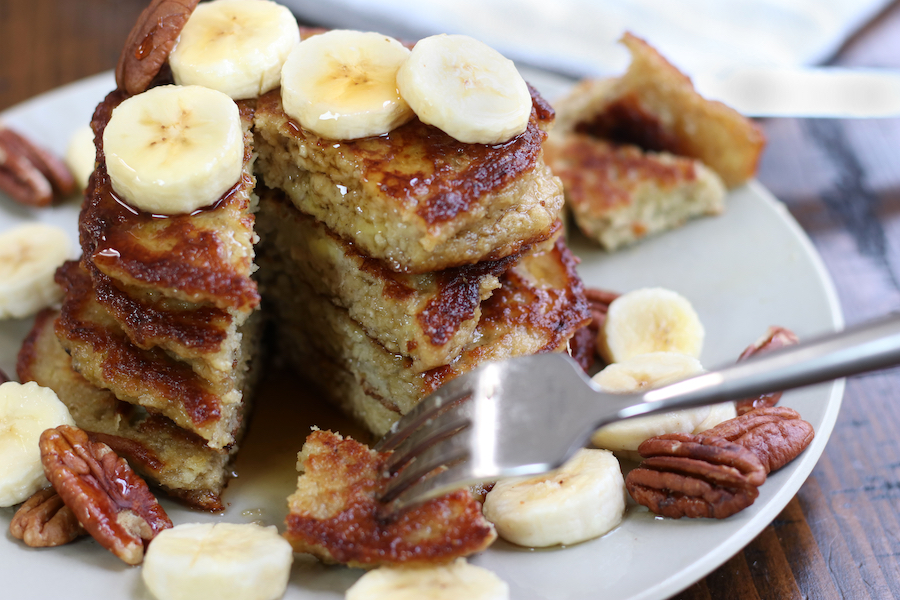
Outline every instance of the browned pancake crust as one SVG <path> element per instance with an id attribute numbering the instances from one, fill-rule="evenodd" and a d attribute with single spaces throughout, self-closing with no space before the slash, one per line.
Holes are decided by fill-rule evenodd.
<path id="1" fill-rule="evenodd" d="M 577 271 L 577 261 L 560 236 L 551 250 L 526 255 L 503 275 L 500 288 L 487 300 L 481 304 L 482 316 L 476 329 L 475 341 L 464 351 L 459 360 L 449 365 L 433 369 L 425 373 L 426 384 L 424 391 L 429 394 L 445 382 L 475 367 L 489 355 L 491 361 L 527 354 L 566 351 L 568 343 L 576 331 L 590 323 L 590 313 L 584 293 L 584 285 Z M 539 346 L 531 347 L 538 340 Z"/>
<path id="2" fill-rule="evenodd" d="M 221 398 L 210 388 L 211 384 L 195 374 L 189 365 L 175 360 L 158 348 L 144 350 L 134 345 L 105 310 L 96 302 L 89 277 L 77 262 L 69 261 L 58 270 L 56 279 L 66 292 L 61 314 L 56 326 L 57 335 L 68 352 L 74 356 L 76 368 L 97 386 L 110 389 L 120 398 L 166 415 L 179 425 L 210 439 L 219 425 L 224 413 Z"/>
<path id="3" fill-rule="evenodd" d="M 226 480 L 229 455 L 209 448 L 202 438 L 177 427 L 173 422 L 159 415 L 139 414 L 132 405 L 117 400 L 112 393 L 95 387 L 72 369 L 71 360 L 59 343 L 54 330 L 57 313 L 50 309 L 40 312 L 31 331 L 24 341 L 18 356 L 17 373 L 22 382 L 33 381 L 54 390 L 73 416 L 77 426 L 88 431 L 92 438 L 107 444 L 119 455 L 127 459 L 133 468 L 150 482 L 160 486 L 168 493 L 197 508 L 216 511 L 224 509 L 220 496 Z"/>
<path id="4" fill-rule="evenodd" d="M 526 132 L 503 144 L 491 145 L 461 143 L 433 126 L 425 124 L 416 118 L 384 135 L 354 140 L 335 141 L 321 138 L 299 126 L 292 118 L 286 122 L 292 136 L 302 137 L 308 145 L 324 149 L 339 144 L 341 152 L 358 166 L 360 179 L 381 195 L 391 198 L 400 207 L 414 207 L 415 212 L 427 225 L 436 225 L 453 219 L 467 211 L 484 197 L 504 187 L 534 167 L 541 154 L 542 144 L 555 114 L 550 104 L 532 89 L 533 110 Z M 260 113 L 281 113 L 280 88 L 260 97 L 258 107 Z"/>
<path id="5" fill-rule="evenodd" d="M 422 273 L 503 257 L 522 252 L 525 247 L 548 239 L 562 203 L 561 185 L 542 161 L 542 144 L 555 113 L 535 91 L 531 119 L 525 132 L 502 145 L 463 144 L 440 130 L 415 119 L 381 136 L 339 141 L 321 138 L 301 127 L 283 112 L 279 89 L 260 97 L 255 115 L 256 147 L 260 154 L 259 171 L 268 186 L 283 188 L 302 211 L 313 215 L 338 234 L 353 241 L 368 255 L 386 262 L 395 272 Z"/>
<path id="6" fill-rule="evenodd" d="M 286 520 L 287 530 L 284 535 L 297 552 L 311 553 L 326 562 L 335 562 L 367 568 L 385 564 L 421 565 L 443 563 L 484 550 L 496 537 L 493 527 L 482 517 L 480 505 L 466 488 L 396 514 L 390 514 L 377 499 L 388 480 L 381 475 L 388 454 L 375 452 L 359 442 L 325 431 L 314 431 L 307 439 L 299 459 L 303 472 L 298 481 L 298 491 L 288 499 L 290 512 Z"/>
<path id="7" fill-rule="evenodd" d="M 247 255 L 253 236 L 250 193 L 256 181 L 249 171 L 252 160 L 252 134 L 245 132 L 245 168 L 241 180 L 215 204 L 188 215 L 154 216 L 131 207 L 114 193 L 105 166 L 102 145 L 102 135 L 114 108 L 126 98 L 121 91 L 110 93 L 96 110 L 92 121 L 97 149 L 98 166 L 90 180 L 80 218 L 80 236 L 84 260 L 96 266 L 98 270 L 127 284 L 145 286 L 188 301 L 210 303 L 224 309 L 253 310 L 260 302 L 255 283 L 250 277 L 252 269 L 252 251 Z M 249 126 L 253 112 L 252 104 L 244 102 L 239 104 L 243 121 Z M 236 242 L 235 238 L 245 238 L 246 243 Z"/>

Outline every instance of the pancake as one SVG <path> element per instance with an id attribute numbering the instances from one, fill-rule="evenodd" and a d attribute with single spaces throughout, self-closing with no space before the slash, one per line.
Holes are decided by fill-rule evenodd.
<path id="1" fill-rule="evenodd" d="M 361 253 L 355 244 L 339 237 L 313 218 L 297 211 L 281 191 L 262 190 L 256 228 L 262 240 L 258 251 L 262 268 L 277 270 L 288 264 L 290 277 L 302 280 L 317 294 L 328 298 L 337 306 L 347 309 L 348 315 L 373 339 L 391 353 L 405 356 L 412 360 L 411 368 L 417 372 L 447 364 L 455 359 L 472 337 L 481 315 L 480 305 L 500 284 L 499 276 L 518 260 L 519 255 L 428 273 L 413 275 L 393 272 L 382 263 Z M 271 293 L 278 294 L 277 283 Z"/>
<path id="2" fill-rule="evenodd" d="M 551 236 L 563 201 L 561 184 L 544 163 L 541 148 L 554 114 L 549 105 L 532 89 L 533 111 L 526 132 L 500 145 L 467 144 L 457 141 L 436 128 L 415 119 L 382 136 L 342 141 L 324 139 L 300 127 L 283 112 L 279 89 L 261 96 L 253 119 L 258 157 L 257 171 L 268 187 L 283 189 L 301 212 L 313 216 L 342 238 L 350 240 L 366 255 L 384 261 L 392 271 L 422 273 L 511 256 Z"/>
<path id="3" fill-rule="evenodd" d="M 657 233 L 683 225 L 688 220 L 699 216 L 720 214 L 724 210 L 725 188 L 719 177 L 699 160 L 663 152 L 646 152 L 634 145 L 619 145 L 583 134 L 569 134 L 546 146 L 547 161 L 564 183 L 566 203 L 582 233 L 599 243 L 605 249 L 611 251 Z"/>
<path id="4" fill-rule="evenodd" d="M 642 39 L 626 32 L 621 41 L 631 53 L 632 61 L 626 72 L 619 78 L 581 81 L 563 98 L 556 102 L 557 120 L 553 135 L 562 137 L 571 133 L 582 133 L 619 144 L 630 144 L 653 152 L 665 152 L 700 160 L 718 174 L 729 189 L 741 184 L 754 175 L 765 141 L 763 132 L 754 122 L 722 103 L 705 99 L 696 92 L 690 80 Z"/>
<path id="5" fill-rule="evenodd" d="M 179 426 L 205 439 L 212 448 L 220 449 L 236 444 L 251 406 L 244 394 L 254 383 L 256 370 L 250 368 L 249 360 L 258 339 L 258 319 L 248 320 L 242 327 L 242 359 L 228 375 L 218 380 L 206 379 L 195 373 L 189 364 L 178 360 L 159 348 L 145 350 L 133 344 L 118 323 L 98 301 L 92 290 L 90 278 L 77 262 L 69 261 L 57 271 L 57 280 L 66 292 L 60 317 L 55 324 L 60 343 L 71 356 L 73 367 L 93 385 L 112 391 L 119 400 L 142 407 L 171 419 Z"/>
<path id="6" fill-rule="evenodd" d="M 281 351 L 302 375 L 319 385 L 323 394 L 358 419 L 376 435 L 383 435 L 394 421 L 410 410 L 424 397 L 445 382 L 485 362 L 541 352 L 565 352 L 573 333 L 586 324 L 589 316 L 582 283 L 575 270 L 576 261 L 560 238 L 551 250 L 535 252 L 525 256 L 501 277 L 501 286 L 481 306 L 482 315 L 474 334 L 457 359 L 448 364 L 422 372 L 415 371 L 407 357 L 391 353 L 373 339 L 342 309 L 317 294 L 285 265 L 269 271 L 264 263 L 259 271 L 263 288 L 274 290 L 266 296 L 278 326 L 275 333 Z"/>
<path id="7" fill-rule="evenodd" d="M 151 483 L 195 507 L 207 510 L 220 510 L 224 508 L 220 496 L 227 480 L 228 466 L 235 452 L 210 449 L 203 439 L 178 427 L 171 421 L 159 415 L 154 415 L 119 400 L 111 392 L 94 387 L 71 367 L 71 360 L 55 336 L 55 324 L 59 313 L 46 309 L 37 316 L 34 326 L 23 344 L 18 357 L 17 370 L 20 382 L 33 381 L 54 390 L 69 410 L 78 427 L 87 431 L 93 439 L 104 442 L 129 461 L 132 467 Z"/>
<path id="8" fill-rule="evenodd" d="M 342 563 L 357 567 L 370 568 L 386 564 L 423 565 L 444 563 L 485 549 L 497 538 L 493 526 L 482 517 L 480 504 L 467 489 L 458 490 L 396 514 L 389 514 L 377 499 L 387 480 L 382 475 L 388 454 L 371 450 L 363 444 L 327 431 L 314 431 L 307 439 L 298 457 L 298 468 L 301 472 L 296 492 L 289 497 L 285 537 L 297 552 L 311 553 L 327 563 Z"/>

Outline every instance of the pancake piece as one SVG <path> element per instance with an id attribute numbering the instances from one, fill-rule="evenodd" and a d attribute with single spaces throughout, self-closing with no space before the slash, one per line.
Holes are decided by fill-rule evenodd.
<path id="1" fill-rule="evenodd" d="M 320 384 L 323 394 L 358 419 L 376 435 L 383 435 L 394 421 L 410 410 L 423 398 L 445 382 L 476 367 L 483 362 L 542 352 L 565 351 L 574 332 L 590 321 L 582 283 L 575 270 L 576 261 L 560 238 L 550 250 L 533 252 L 525 256 L 501 277 L 501 286 L 481 306 L 481 318 L 471 339 L 457 358 L 448 364 L 420 373 L 413 369 L 411 359 L 388 351 L 371 337 L 342 309 L 318 294 L 298 277 L 294 277 L 289 264 L 282 265 L 280 270 L 261 267 L 260 276 L 277 324 L 276 337 L 282 352 L 305 377 Z M 322 377 L 327 372 L 336 379 Z"/>
<path id="2" fill-rule="evenodd" d="M 351 439 L 326 431 L 315 430 L 309 435 L 298 457 L 299 476 L 297 491 L 288 498 L 289 513 L 286 520 L 287 529 L 284 535 L 296 552 L 311 553 L 325 562 L 368 568 L 389 564 L 423 565 L 444 563 L 484 550 L 497 538 L 494 528 L 481 514 L 481 508 L 468 489 L 463 489 L 411 508 L 398 514 L 391 514 L 377 499 L 388 481 L 382 474 L 389 453 L 379 453 Z"/>
<path id="3" fill-rule="evenodd" d="M 220 496 L 225 485 L 232 452 L 210 449 L 203 439 L 179 428 L 171 421 L 119 400 L 110 392 L 93 386 L 72 368 L 70 358 L 58 341 L 55 333 L 56 311 L 46 310 L 37 316 L 33 329 L 25 340 L 18 356 L 17 369 L 20 382 L 32 381 L 54 390 L 69 410 L 78 427 L 88 432 L 92 439 L 106 443 L 148 481 L 197 508 L 216 511 L 224 509 Z"/>
<path id="4" fill-rule="evenodd" d="M 76 261 L 68 261 L 57 271 L 57 281 L 66 291 L 60 318 L 56 321 L 56 330 L 60 343 L 71 356 L 74 368 L 95 386 L 112 391 L 119 400 L 140 406 L 171 419 L 179 426 L 204 438 L 212 448 L 221 449 L 236 443 L 244 426 L 250 406 L 245 394 L 254 382 L 256 370 L 250 368 L 249 357 L 254 353 L 258 338 L 258 319 L 248 320 L 242 327 L 241 360 L 227 378 L 216 381 L 205 379 L 194 372 L 190 365 L 178 360 L 159 348 L 146 350 L 134 345 L 110 313 L 97 301 L 87 274 Z"/>
<path id="5" fill-rule="evenodd" d="M 363 254 L 384 261 L 392 271 L 422 273 L 511 256 L 551 236 L 563 201 L 561 183 L 543 163 L 541 147 L 553 118 L 553 109 L 532 89 L 533 111 L 526 132 L 501 145 L 465 144 L 416 119 L 384 135 L 349 141 L 327 140 L 304 129 L 284 113 L 278 89 L 259 98 L 254 118 L 259 173 L 268 187 L 283 189 L 300 211 L 315 217 L 341 238 L 351 240 Z"/>
<path id="6" fill-rule="evenodd" d="M 645 237 L 679 226 L 694 217 L 720 214 L 724 209 L 725 188 L 718 176 L 700 161 L 663 152 L 644 152 L 633 145 L 618 145 L 582 134 L 569 134 L 558 143 L 547 146 L 547 159 L 554 171 L 564 182 L 566 202 L 578 226 L 586 236 L 599 242 L 604 249 L 611 251 L 640 240 Z"/>
<path id="7" fill-rule="evenodd" d="M 245 134 L 244 170 L 241 178 L 216 204 L 187 215 L 152 215 L 133 208 L 115 194 L 105 167 L 102 145 L 103 131 L 115 107 L 126 98 L 122 92 L 111 92 L 97 108 L 92 121 L 97 149 L 98 166 L 90 181 L 79 220 L 80 236 L 84 262 L 92 268 L 125 285 L 145 289 L 172 298 L 195 303 L 212 305 L 224 310 L 232 309 L 246 315 L 259 305 L 259 295 L 252 279 L 255 236 L 253 229 L 253 214 L 257 200 L 253 192 L 254 184 L 251 124 L 253 111 L 252 103 L 238 103 Z"/>
<path id="8" fill-rule="evenodd" d="M 646 42 L 627 32 L 621 40 L 631 53 L 632 61 L 625 74 L 615 79 L 581 81 L 567 96 L 556 103 L 557 121 L 553 136 L 562 138 L 571 133 L 583 133 L 619 144 L 632 144 L 649 151 L 662 152 L 698 159 L 715 171 L 729 188 L 740 185 L 755 174 L 765 140 L 762 130 L 753 122 L 722 103 L 705 99 L 695 91 L 690 80 Z"/>
<path id="9" fill-rule="evenodd" d="M 326 297 L 337 306 L 347 309 L 348 315 L 364 330 L 365 334 L 383 345 L 388 352 L 412 358 L 411 368 L 418 372 L 449 363 L 456 358 L 472 337 L 481 314 L 480 304 L 500 285 L 499 277 L 518 259 L 518 255 L 435 272 L 413 275 L 393 272 L 382 263 L 361 253 L 355 244 L 342 239 L 311 217 L 297 211 L 282 192 L 271 190 L 262 190 L 256 229 L 260 235 L 259 262 L 263 269 L 278 270 L 289 264 L 289 277 L 305 281 L 317 295 Z"/>

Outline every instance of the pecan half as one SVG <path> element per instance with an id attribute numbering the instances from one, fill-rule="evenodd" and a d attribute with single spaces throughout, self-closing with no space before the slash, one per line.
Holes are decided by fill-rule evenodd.
<path id="1" fill-rule="evenodd" d="M 814 437 L 814 430 L 811 424 L 802 419 L 795 410 L 785 407 L 764 407 L 751 410 L 736 418 L 728 420 L 700 434 L 698 438 L 713 437 L 722 438 L 740 444 L 754 453 L 766 469 L 767 473 L 778 470 L 798 456 L 809 444 Z"/>
<path id="2" fill-rule="evenodd" d="M 655 513 L 672 518 L 725 518 L 752 504 L 758 495 L 758 487 L 766 480 L 765 470 L 756 455 L 740 445 L 720 438 L 699 439 L 687 434 L 668 434 L 648 439 L 640 445 L 638 451 L 645 459 L 638 468 L 631 471 L 626 478 L 626 487 L 636 502 L 649 508 Z"/>
<path id="3" fill-rule="evenodd" d="M 793 332 L 785 328 L 777 326 L 771 326 L 763 336 L 744 350 L 738 359 L 739 362 L 757 354 L 767 352 L 798 343 L 798 338 Z M 776 406 L 783 393 L 779 391 L 736 401 L 736 412 L 740 415 L 755 408 Z"/>
<path id="4" fill-rule="evenodd" d="M 66 506 L 61 498 L 52 487 L 39 490 L 19 508 L 10 523 L 10 532 L 12 536 L 23 541 L 29 547 L 52 547 L 68 543 L 86 533 L 71 510 Z"/>
<path id="5" fill-rule="evenodd" d="M 41 458 L 47 477 L 67 506 L 71 508 L 78 520 L 97 541 L 128 564 L 142 563 L 145 542 L 149 542 L 161 530 L 172 527 L 172 523 L 143 480 L 135 474 L 125 461 L 103 443 L 90 441 L 86 432 L 75 427 L 63 425 L 55 429 L 48 429 L 40 437 Z"/>
<path id="6" fill-rule="evenodd" d="M 0 125 L 0 189 L 20 204 L 31 206 L 42 207 L 50 205 L 54 197 L 61 197 L 71 194 L 75 189 L 74 177 L 64 163 L 49 151 L 41 147 L 22 135 L 6 127 Z"/>
<path id="7" fill-rule="evenodd" d="M 165 64 L 178 36 L 197 4 L 200 0 L 152 0 L 139 16 L 127 39 L 117 65 L 115 74 L 117 86 L 132 95 L 138 94 L 146 90 Z"/>

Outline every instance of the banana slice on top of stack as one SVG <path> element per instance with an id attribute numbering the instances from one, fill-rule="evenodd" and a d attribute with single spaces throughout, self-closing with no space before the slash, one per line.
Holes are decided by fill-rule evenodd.
<path id="1" fill-rule="evenodd" d="M 291 52 L 282 69 L 282 98 L 285 112 L 307 129 L 325 138 L 347 140 L 384 134 L 417 116 L 421 121 L 435 126 L 454 138 L 465 143 L 492 144 L 502 143 L 525 131 L 532 111 L 532 100 L 527 85 L 512 62 L 485 44 L 467 36 L 457 35 L 438 35 L 419 40 L 411 51 L 391 37 L 375 33 L 349 30 L 334 30 L 305 39 Z"/>
<path id="2" fill-rule="evenodd" d="M 243 166 L 244 142 L 239 109 L 233 100 L 224 93 L 204 87 L 168 85 L 156 87 L 125 100 L 115 108 L 103 134 L 103 146 L 108 174 L 114 191 L 132 206 L 152 214 L 186 214 L 216 202 L 239 181 Z"/>

